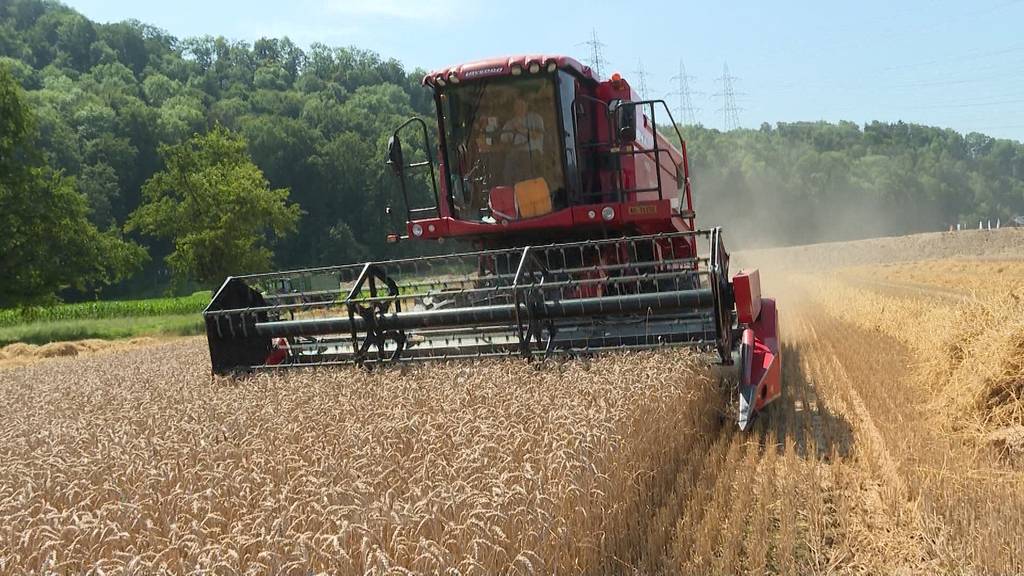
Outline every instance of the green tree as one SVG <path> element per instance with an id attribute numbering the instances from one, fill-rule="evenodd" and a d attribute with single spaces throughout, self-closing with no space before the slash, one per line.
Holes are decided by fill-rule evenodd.
<path id="1" fill-rule="evenodd" d="M 164 102 L 159 109 L 157 123 L 157 129 L 161 142 L 169 144 L 182 142 L 190 135 L 202 129 L 205 124 L 205 117 L 201 102 L 186 95 L 172 96 Z"/>
<path id="2" fill-rule="evenodd" d="M 298 204 L 288 204 L 289 189 L 271 189 L 261 170 L 250 160 L 243 138 L 219 126 L 205 135 L 196 135 L 182 144 L 161 147 L 160 152 L 166 166 L 143 185 L 143 204 L 129 218 L 127 227 L 148 235 L 172 240 L 175 249 L 165 258 L 178 282 L 190 279 L 212 287 L 232 273 L 264 271 L 269 267 L 273 256 L 270 246 L 274 240 L 294 231 L 301 212 Z"/>
<path id="3" fill-rule="evenodd" d="M 273 246 L 278 266 L 298 267 L 394 255 L 380 233 L 389 225 L 384 206 L 402 206 L 393 177 L 382 163 L 390 130 L 410 116 L 433 117 L 434 94 L 420 85 L 425 71 L 404 69 L 400 63 L 365 50 L 314 44 L 304 51 L 286 38 L 235 42 L 216 36 L 180 39 L 141 22 L 96 23 L 56 0 L 0 0 L 0 65 L 6 63 L 25 90 L 35 117 L 37 148 L 48 165 L 88 198 L 93 223 L 103 227 L 122 224 L 142 202 L 142 185 L 163 167 L 157 146 L 180 143 L 218 123 L 243 135 L 250 156 L 274 189 L 289 188 L 289 199 L 307 211 L 296 232 Z M 1024 143 L 908 123 L 875 121 L 870 123 L 786 122 L 724 132 L 699 126 L 686 126 L 699 226 L 725 225 L 729 246 L 811 242 L 942 229 L 951 225 L 1024 215 Z M 171 241 L 155 241 L 149 248 L 153 258 L 144 273 L 104 292 L 127 297 L 166 289 L 165 258 L 174 247 Z M 433 196 L 426 171 L 408 179 L 409 193 L 421 207 Z M 406 158 L 415 162 L 436 154 L 437 134 L 426 148 L 415 137 L 405 140 Z"/>
<path id="4" fill-rule="evenodd" d="M 74 189 L 73 182 L 47 166 L 36 147 L 35 123 L 20 87 L 6 69 L 0 67 L 0 272 L 4 279 L 0 284 L 0 307 L 52 301 L 62 289 L 71 288 L 81 291 L 106 285 L 124 278 L 139 267 L 146 257 L 142 247 L 121 240 L 116 231 L 100 232 L 88 219 L 89 212 L 86 198 Z"/>
<path id="5" fill-rule="evenodd" d="M 66 60 L 67 65 L 78 71 L 86 71 L 92 63 L 90 47 L 98 39 L 93 23 L 77 13 L 69 12 L 62 19 L 57 28 L 57 41 L 56 46 L 62 59 Z"/>
<path id="6" fill-rule="evenodd" d="M 143 82 L 143 91 L 149 104 L 156 106 L 160 106 L 168 99 L 181 93 L 182 87 L 180 83 L 160 73 L 155 73 L 148 76 Z"/>

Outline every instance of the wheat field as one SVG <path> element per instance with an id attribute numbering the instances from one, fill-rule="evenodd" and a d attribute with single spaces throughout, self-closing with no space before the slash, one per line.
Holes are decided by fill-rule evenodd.
<path id="1" fill-rule="evenodd" d="M 1024 574 L 1024 259 L 966 258 L 962 254 L 994 240 L 979 234 L 967 236 L 967 248 L 929 254 L 930 258 L 916 261 L 882 259 L 879 264 L 864 264 L 865 254 L 857 253 L 857 265 L 808 269 L 802 266 L 787 268 L 782 290 L 816 316 L 811 323 L 813 339 L 836 342 L 829 354 L 852 377 L 839 379 L 839 384 L 861 398 L 866 420 L 853 426 L 876 432 L 875 465 L 889 470 L 881 476 L 883 487 L 894 496 L 887 507 L 903 520 L 915 543 L 913 557 L 892 563 L 908 572 L 966 574 Z M 889 542 L 888 533 L 870 539 Z M 899 239 L 892 239 L 887 248 L 899 247 Z M 1007 231 L 1007 238 L 1021 236 L 1017 231 Z M 820 382 L 818 390 L 831 386 Z"/>
<path id="2" fill-rule="evenodd" d="M 644 511 L 657 506 L 658 485 L 673 480 L 684 447 L 716 418 L 706 410 L 716 389 L 690 354 L 634 354 L 566 364 L 532 365 L 517 361 L 362 372 L 356 369 L 257 376 L 237 382 L 211 382 L 201 341 L 183 345 L 162 345 L 120 355 L 58 360 L 0 373 L 0 570 L 6 572 L 182 573 L 209 570 L 219 573 L 436 573 L 451 569 L 461 574 L 611 572 L 634 561 L 643 533 Z"/>
<path id="3" fill-rule="evenodd" d="M 1024 261 L 1006 257 L 1015 236 L 961 246 L 959 236 L 907 240 L 922 256 L 913 261 L 899 238 L 758 254 L 767 293 L 780 298 L 784 393 L 746 434 L 734 427 L 729 384 L 700 356 L 681 350 L 612 354 L 593 359 L 537 363 L 517 360 L 425 365 L 370 371 L 351 369 L 287 371 L 234 380 L 211 379 L 203 339 L 6 349 L 0 371 L 0 574 L 973 574 L 1024 574 Z M 1001 246 L 999 257 L 977 258 L 990 244 Z"/>

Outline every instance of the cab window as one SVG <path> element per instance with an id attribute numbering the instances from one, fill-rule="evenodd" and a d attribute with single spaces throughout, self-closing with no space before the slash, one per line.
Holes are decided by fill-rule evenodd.
<path id="1" fill-rule="evenodd" d="M 543 216 L 566 205 L 566 188 L 562 156 L 564 127 L 558 114 L 554 76 L 486 79 L 448 88 L 440 95 L 447 142 L 446 151 L 450 190 L 454 199 L 456 216 L 463 219 L 495 222 Z"/>

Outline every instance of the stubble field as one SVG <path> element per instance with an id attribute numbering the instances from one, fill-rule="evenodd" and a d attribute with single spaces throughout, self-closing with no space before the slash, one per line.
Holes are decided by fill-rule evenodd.
<path id="1" fill-rule="evenodd" d="M 429 366 L 400 370 L 291 372 L 232 382 L 211 380 L 202 338 L 0 366 L 0 573 L 333 573 L 732 574 L 736 573 L 1015 574 L 1024 566 L 1024 233 L 1002 231 L 931 235 L 739 254 L 737 260 L 762 267 L 766 293 L 780 297 L 784 394 L 746 435 L 737 431 L 725 411 L 727 393 L 699 359 L 681 352 L 611 355 L 589 361 L 528 365 L 519 361 Z"/>

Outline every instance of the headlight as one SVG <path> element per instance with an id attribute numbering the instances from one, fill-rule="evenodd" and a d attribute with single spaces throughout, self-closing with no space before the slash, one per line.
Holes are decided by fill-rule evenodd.
<path id="1" fill-rule="evenodd" d="M 530 73 L 537 74 L 540 70 L 540 66 L 537 62 L 534 62 L 530 63 L 529 68 Z"/>
<path id="2" fill-rule="evenodd" d="M 518 65 L 513 65 L 511 68 L 511 74 L 515 76 L 521 75 L 523 71 L 522 67 Z"/>
<path id="3" fill-rule="evenodd" d="M 413 224 L 412 229 L 413 236 L 420 237 L 423 235 L 423 229 L 421 225 L 417 223 L 418 224 Z"/>
<path id="4" fill-rule="evenodd" d="M 556 72 L 555 71 L 557 67 L 555 62 L 553 61 L 552 61 L 547 64 L 547 71 L 550 73 Z"/>
<path id="5" fill-rule="evenodd" d="M 601 214 L 603 219 L 607 221 L 611 221 L 615 217 L 615 213 L 614 208 L 610 206 L 607 206 L 602 209 Z"/>
<path id="6" fill-rule="evenodd" d="M 458 84 L 460 80 L 457 75 L 453 72 L 451 73 L 450 73 L 448 77 L 448 81 L 452 84 Z"/>
<path id="7" fill-rule="evenodd" d="M 436 84 L 441 87 L 445 86 L 446 82 L 443 77 L 439 76 L 437 76 L 435 80 Z"/>

